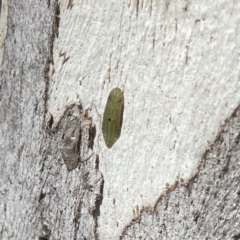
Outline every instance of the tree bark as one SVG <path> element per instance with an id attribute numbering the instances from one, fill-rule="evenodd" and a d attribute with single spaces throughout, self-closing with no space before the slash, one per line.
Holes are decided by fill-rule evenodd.
<path id="1" fill-rule="evenodd" d="M 57 2 L 47 1 L 19 1 L 8 1 L 8 26 L 3 61 L 3 67 L 1 91 L 1 115 L 1 147 L 0 151 L 1 159 L 1 224 L 0 239 L 96 239 L 96 217 L 99 213 L 97 205 L 101 199 L 102 183 L 102 177 L 98 169 L 98 157 L 91 149 L 92 123 L 80 106 L 74 105 L 68 108 L 56 129 L 51 129 L 52 121 L 51 115 L 45 115 L 45 110 L 47 95 L 49 61 L 51 61 L 51 51 L 56 30 L 56 20 Z M 67 167 L 63 167 L 62 154 Z M 77 167 L 75 172 L 70 171 Z"/>
<path id="2" fill-rule="evenodd" d="M 184 182 L 184 180 L 180 179 L 164 193 L 160 197 L 153 209 L 143 209 L 138 218 L 133 220 L 125 229 L 120 239 L 220 239 L 231 239 L 235 240 L 240 239 L 240 216 L 239 212 L 240 208 L 239 199 L 240 193 L 239 154 L 240 128 L 240 107 L 238 107 L 229 119 L 227 119 L 216 140 L 212 146 L 204 154 L 200 165 L 194 177 L 188 182 Z"/>
<path id="3" fill-rule="evenodd" d="M 196 78 L 203 71 L 202 82 L 197 81 L 193 89 L 186 85 L 194 93 L 189 98 L 175 101 L 179 89 L 185 89 L 184 83 L 190 82 L 188 72 L 191 67 L 202 63 L 197 57 L 207 55 L 204 50 L 221 30 L 212 26 L 210 40 L 203 44 L 201 54 L 197 55 L 199 47 L 191 57 L 190 46 L 191 39 L 197 46 L 205 21 L 218 20 L 219 25 L 224 25 L 223 35 L 227 36 L 226 45 L 231 49 L 232 35 L 238 48 L 238 27 L 234 25 L 230 28 L 216 17 L 205 18 L 205 5 L 200 5 L 201 19 L 193 16 L 194 10 L 188 12 L 190 2 L 181 0 L 181 15 L 176 17 L 171 13 L 172 5 L 178 9 L 178 5 L 169 1 L 135 1 L 116 3 L 101 1 L 96 3 L 53 0 L 39 1 L 28 0 L 22 1 L 2 1 L 1 16 L 5 16 L 7 25 L 6 37 L 2 33 L 1 38 L 4 43 L 1 71 L 0 92 L 0 158 L 1 162 L 0 193 L 0 239 L 37 239 L 41 240 L 66 239 L 202 239 L 240 239 L 239 200 L 240 193 L 239 150 L 240 110 L 238 106 L 238 84 L 235 78 L 239 73 L 239 69 L 233 69 L 232 64 L 239 67 L 235 51 L 225 53 L 233 56 L 233 61 L 222 63 L 223 54 L 216 47 L 209 60 L 210 69 L 202 69 L 191 72 Z M 123 91 L 125 104 L 121 136 L 112 150 L 106 150 L 101 132 L 101 113 L 110 88 L 120 83 Z M 208 106 L 200 97 L 181 121 L 177 122 L 187 107 L 183 107 L 181 113 L 181 102 L 190 102 L 198 92 L 221 92 L 218 86 L 223 86 L 224 91 L 211 100 Z M 201 142 L 199 152 L 198 145 L 191 145 L 191 154 L 183 156 L 176 152 L 191 143 L 203 139 L 207 133 L 208 148 Z M 67 26 L 83 27 L 82 34 L 77 35 L 79 42 L 70 42 L 64 34 L 76 37 L 64 24 L 64 20 L 69 21 Z M 177 138 L 188 120 L 197 124 L 192 132 L 184 128 L 185 136 Z M 176 38 L 184 37 L 190 45 L 184 45 L 180 52 L 172 53 L 177 49 Z M 214 76 L 218 72 L 217 79 L 224 78 L 221 82 L 213 85 L 204 82 L 208 75 Z M 206 112 L 215 104 L 217 109 L 225 107 L 222 126 L 221 112 L 216 112 L 217 120 L 211 115 L 214 111 Z M 182 22 L 191 20 L 192 35 L 178 35 L 186 30 Z M 76 55 L 69 55 L 57 47 L 76 46 L 80 53 L 70 49 Z M 92 102 L 91 91 L 83 82 L 90 79 L 95 90 Z M 160 60 L 156 56 L 165 44 L 170 46 Z M 78 86 L 74 85 L 79 72 L 73 72 L 80 65 L 82 71 Z M 229 77 L 220 70 L 225 67 L 228 71 L 236 70 L 236 75 Z M 182 177 L 185 160 L 190 169 L 187 177 Z M 175 153 L 171 157 L 164 151 L 169 140 L 172 145 L 168 148 Z M 173 168 L 175 163 L 178 169 L 169 177 L 163 174 Z M 195 135 L 194 129 L 207 128 L 214 121 L 214 126 Z M 102 30 L 109 30 L 110 35 L 100 31 L 98 27 L 102 20 L 105 24 Z M 203 25 L 199 29 L 200 35 L 195 35 L 194 29 L 200 21 Z M 81 64 L 73 57 L 79 58 L 86 48 L 90 54 L 82 55 Z M 77 95 L 80 87 L 85 88 L 75 102 L 73 95 Z M 119 32 L 115 33 L 116 19 L 120 19 Z M 102 65 L 97 65 L 102 56 L 108 58 Z M 198 112 L 205 112 L 209 114 L 201 115 L 207 119 L 198 119 Z M 172 65 L 176 74 L 174 78 L 164 78 L 171 75 Z M 124 64 L 129 58 L 131 66 L 127 71 Z M 158 81 L 148 81 L 142 76 L 144 72 L 151 79 Z M 139 46 L 128 48 L 135 41 L 139 40 Z M 211 58 L 215 54 L 220 58 L 219 63 Z M 101 88 L 95 80 L 97 75 L 101 80 Z M 209 130 L 217 132 L 216 125 L 221 127 L 217 134 L 212 134 Z M 146 154 L 153 152 L 152 158 L 146 160 Z M 179 74 L 183 75 L 183 80 L 174 80 Z M 76 9 L 83 8 L 84 18 Z M 211 7 L 218 10 L 218 0 Z M 198 7 L 198 2 L 192 2 L 193 9 Z M 145 147 L 146 142 L 151 142 L 151 149 Z M 161 125 L 150 125 L 160 119 Z M 129 179 L 130 185 L 120 185 Z M 92 33 L 88 40 L 84 33 Z M 108 45 L 109 41 L 114 50 L 110 51 Z M 237 3 L 233 3 L 233 9 L 239 7 Z M 231 19 L 235 23 L 236 11 Z M 107 12 L 106 20 L 100 18 Z M 157 25 L 160 14 L 162 22 Z M 154 163 L 155 153 L 159 159 Z M 232 86 L 230 91 L 226 90 L 228 85 Z M 217 70 L 213 69 L 215 65 L 220 66 Z M 155 135 L 159 130 L 160 139 Z M 172 30 L 177 35 L 171 37 Z M 142 100 L 141 105 L 133 105 Z M 233 11 L 229 5 L 226 10 Z M 161 71 L 161 80 L 157 78 Z M 62 95 L 65 91 L 71 95 Z M 113 157 L 112 162 L 105 161 Z M 129 169 L 126 175 L 123 169 Z M 195 163 L 189 167 L 191 160 Z M 63 80 L 66 85 L 60 86 Z M 184 160 L 179 164 L 180 157 Z M 139 191 L 144 188 L 143 194 Z M 133 37 L 140 35 L 139 39 Z M 162 89 L 155 87 L 161 85 Z M 160 25 L 165 21 L 166 25 Z M 226 102 L 220 102 L 226 98 Z"/>

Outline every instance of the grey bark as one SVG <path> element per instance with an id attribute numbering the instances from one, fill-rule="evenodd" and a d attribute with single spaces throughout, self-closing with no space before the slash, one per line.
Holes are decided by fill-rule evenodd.
<path id="1" fill-rule="evenodd" d="M 98 213 L 98 205 L 101 200 L 102 178 L 101 174 L 98 170 L 98 157 L 91 149 L 92 123 L 80 106 L 71 106 L 66 112 L 56 129 L 51 129 L 52 122 L 51 115 L 45 120 L 48 79 L 48 65 L 52 61 L 51 50 L 54 38 L 57 34 L 58 18 L 57 20 L 58 9 L 56 1 L 32 1 L 8 1 L 8 26 L 3 63 L 2 83 L 0 94 L 0 127 L 1 135 L 0 156 L 1 162 L 0 209 L 0 239 L 94 239 L 96 235 L 96 220 Z"/>
<path id="2" fill-rule="evenodd" d="M 80 106 L 73 105 L 65 113 L 57 128 L 51 130 L 52 120 L 46 113 L 46 105 L 48 82 L 48 66 L 52 59 L 52 43 L 58 33 L 57 29 L 59 20 L 57 16 L 59 10 L 56 1 L 17 1 L 9 0 L 8 26 L 3 63 L 2 82 L 0 92 L 0 159 L 1 163 L 0 190 L 0 239 L 97 239 L 97 218 L 100 213 L 101 195 L 103 184 L 103 178 L 98 169 L 98 157 L 91 149 L 94 139 L 91 127 L 94 125 Z M 138 219 L 133 220 L 126 228 L 120 239 L 240 239 L 239 200 L 240 195 L 239 146 L 240 109 L 238 108 L 223 127 L 216 141 L 204 155 L 197 173 L 188 183 L 184 183 L 181 179 L 159 199 L 153 211 L 143 210 Z"/>
<path id="3" fill-rule="evenodd" d="M 239 172 L 240 156 L 239 146 L 240 140 L 240 107 L 238 107 L 222 128 L 214 144 L 205 152 L 196 174 L 187 184 L 180 179 L 176 182 L 174 187 L 170 189 L 163 195 L 159 199 L 154 208 L 153 212 L 144 209 L 137 220 L 133 220 L 125 230 L 122 235 L 121 239 L 194 239 L 235 240 L 240 239 L 240 170 Z"/>

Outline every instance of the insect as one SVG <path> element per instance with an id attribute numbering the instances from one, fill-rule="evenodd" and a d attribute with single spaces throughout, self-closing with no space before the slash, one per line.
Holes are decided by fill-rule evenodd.
<path id="1" fill-rule="evenodd" d="M 103 136 L 106 144 L 108 148 L 111 148 L 118 139 L 120 137 L 122 124 L 123 117 L 124 103 L 124 96 L 122 90 L 119 88 L 116 88 L 112 89 L 108 97 L 108 98 L 104 113 L 102 127 Z"/>
<path id="2" fill-rule="evenodd" d="M 80 120 L 76 117 L 71 117 L 73 118 L 69 121 L 63 136 L 63 140 L 62 155 L 64 161 L 67 167 L 68 171 L 71 171 L 78 167 L 77 166 L 79 162 L 80 154 L 80 148 L 79 150 L 80 145 L 80 141 L 81 135 L 80 136 L 81 125 Z"/>

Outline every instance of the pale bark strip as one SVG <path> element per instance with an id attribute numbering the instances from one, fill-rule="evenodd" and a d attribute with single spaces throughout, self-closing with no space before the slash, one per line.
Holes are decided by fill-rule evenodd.
<path id="1" fill-rule="evenodd" d="M 0 92 L 0 159 L 1 163 L 0 184 L 0 239 L 94 239 L 96 235 L 96 217 L 99 213 L 97 204 L 101 203 L 102 177 L 98 169 L 98 156 L 91 151 L 91 131 L 92 123 L 82 111 L 80 106 L 72 106 L 66 112 L 57 129 L 51 130 L 50 126 L 45 122 L 45 100 L 46 102 L 48 64 L 51 60 L 51 51 L 53 38 L 57 33 L 57 25 L 55 13 L 57 12 L 57 1 L 34 1 L 30 0 L 22 1 L 8 1 L 8 25 L 3 62 L 2 85 Z M 80 125 L 78 137 L 80 145 L 75 150 L 79 155 L 78 163 L 75 170 L 69 172 L 62 158 L 64 133 L 71 127 L 71 121 L 74 117 Z M 47 123 L 51 125 L 51 118 Z"/>
<path id="2" fill-rule="evenodd" d="M 167 182 L 173 186 L 178 176 L 188 181 L 195 172 L 209 142 L 213 143 L 218 133 L 218 128 L 231 114 L 238 105 L 240 92 L 239 77 L 240 32 L 238 15 L 240 10 L 240 2 L 226 4 L 226 0 L 210 1 L 173 1 L 169 0 L 141 1 L 132 0 L 114 1 L 103 0 L 99 1 L 73 1 L 74 6 L 66 0 L 60 0 L 60 15 L 59 36 L 54 43 L 53 53 L 54 63 L 49 89 L 48 110 L 53 116 L 55 123 L 61 117 L 67 106 L 81 99 L 84 108 L 93 106 L 89 113 L 96 125 L 98 140 L 94 143 L 100 157 L 100 168 L 105 180 L 101 213 L 98 219 L 98 229 L 99 239 L 117 239 L 125 227 L 142 207 L 153 207 Z M 125 103 L 121 135 L 112 148 L 108 150 L 103 138 L 104 112 L 109 93 L 115 86 L 124 91 Z"/>
<path id="3" fill-rule="evenodd" d="M 166 194 L 160 197 L 152 213 L 147 210 L 143 210 L 140 214 L 139 218 L 134 220 L 126 228 L 122 235 L 121 239 L 166 239 L 170 240 L 185 239 L 194 239 L 235 240 L 240 239 L 240 173 L 239 169 L 240 165 L 240 107 L 238 107 L 233 114 L 230 119 L 227 120 L 215 142 L 204 155 L 195 177 L 187 183 L 182 182 L 181 179 L 170 189 L 166 190 Z"/>

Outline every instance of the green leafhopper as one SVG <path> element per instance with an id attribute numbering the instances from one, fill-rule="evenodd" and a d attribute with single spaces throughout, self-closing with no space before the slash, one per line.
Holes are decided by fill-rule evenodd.
<path id="1" fill-rule="evenodd" d="M 120 137 L 122 124 L 123 117 L 124 103 L 124 96 L 122 90 L 119 88 L 115 88 L 113 89 L 112 89 L 108 97 L 108 98 L 104 113 L 102 127 L 103 136 L 106 144 L 108 148 L 111 148 L 113 145 L 118 139 Z"/>

